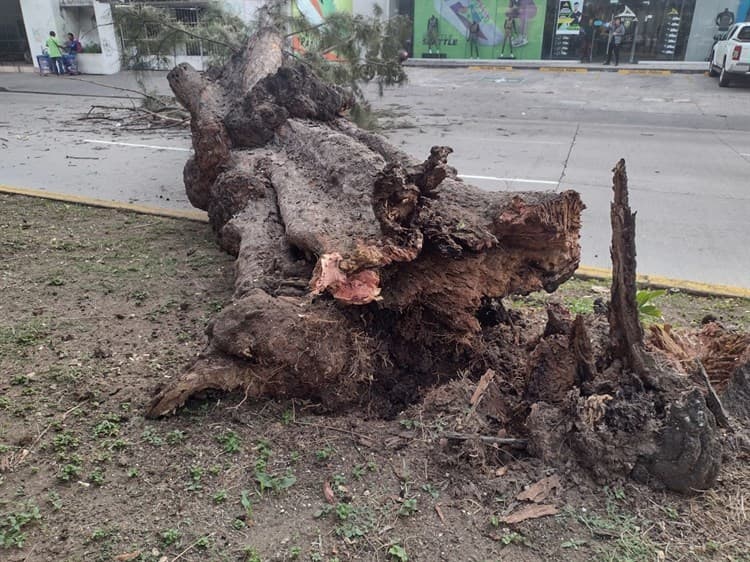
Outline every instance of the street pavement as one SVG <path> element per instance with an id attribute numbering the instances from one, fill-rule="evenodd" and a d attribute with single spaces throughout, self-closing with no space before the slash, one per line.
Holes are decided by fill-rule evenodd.
<path id="1" fill-rule="evenodd" d="M 582 238 L 583 264 L 608 268 L 611 168 L 621 156 L 627 160 L 633 208 L 637 210 L 638 272 L 705 282 L 750 287 L 750 85 L 719 89 L 716 80 L 700 74 L 625 74 L 605 72 L 564 72 L 487 68 L 409 68 L 409 82 L 378 97 L 374 86 L 367 91 L 381 115 L 386 137 L 417 157 L 426 156 L 433 145 L 444 144 L 455 149 L 450 161 L 466 180 L 487 190 L 578 190 L 586 204 Z M 136 88 L 131 74 L 123 73 L 110 77 L 82 77 L 99 85 L 73 79 L 20 74 L 0 74 L 0 184 L 41 189 L 172 208 L 189 208 L 182 187 L 182 170 L 190 145 L 188 132 L 125 132 L 112 122 L 100 127 L 79 119 L 92 104 L 129 104 L 137 95 L 110 87 Z M 169 92 L 163 73 L 150 73 L 148 87 L 160 93 Z"/>

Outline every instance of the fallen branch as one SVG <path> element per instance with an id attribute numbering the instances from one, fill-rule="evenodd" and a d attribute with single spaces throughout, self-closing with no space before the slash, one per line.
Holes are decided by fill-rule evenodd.
<path id="1" fill-rule="evenodd" d="M 514 438 L 505 438 L 476 434 L 470 434 L 454 432 L 444 432 L 441 436 L 449 440 L 456 440 L 465 441 L 478 440 L 484 443 L 510 447 L 520 449 L 525 449 L 528 443 L 526 439 Z"/>
<path id="2" fill-rule="evenodd" d="M 701 361 L 696 358 L 695 363 L 697 370 L 697 376 L 705 387 L 707 392 L 706 397 L 706 404 L 708 408 L 713 414 L 719 427 L 733 431 L 727 415 L 725 411 L 718 395 L 715 390 Z"/>

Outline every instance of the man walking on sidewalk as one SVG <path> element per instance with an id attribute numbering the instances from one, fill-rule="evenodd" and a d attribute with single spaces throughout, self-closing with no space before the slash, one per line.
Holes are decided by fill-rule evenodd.
<path id="1" fill-rule="evenodd" d="M 65 75 L 65 70 L 62 59 L 61 46 L 57 42 L 55 31 L 51 31 L 45 45 L 47 49 L 47 51 L 52 63 L 52 68 L 57 75 Z"/>
<path id="2" fill-rule="evenodd" d="M 622 43 L 625 32 L 625 28 L 620 19 L 621 18 L 616 18 L 612 24 L 609 24 L 609 38 L 607 52 L 607 57 L 604 65 L 610 65 L 612 55 L 614 52 L 615 66 L 618 66 L 619 62 L 619 56 L 620 46 Z"/>

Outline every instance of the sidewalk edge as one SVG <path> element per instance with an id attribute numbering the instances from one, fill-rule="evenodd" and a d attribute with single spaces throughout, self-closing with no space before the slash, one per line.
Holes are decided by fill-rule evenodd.
<path id="1" fill-rule="evenodd" d="M 15 194 L 95 207 L 127 211 L 170 218 L 183 219 L 207 223 L 209 218 L 205 212 L 196 210 L 181 210 L 161 208 L 86 197 L 59 193 L 35 189 L 16 187 L 0 184 L 0 193 Z"/>
<path id="2" fill-rule="evenodd" d="M 687 280 L 675 279 L 661 276 L 645 274 L 637 274 L 637 283 L 651 287 L 669 289 L 678 289 L 687 293 L 702 296 L 719 296 L 750 299 L 750 289 L 741 287 L 727 285 L 706 283 Z M 575 272 L 575 276 L 586 279 L 611 279 L 612 273 L 610 269 L 581 265 Z"/>

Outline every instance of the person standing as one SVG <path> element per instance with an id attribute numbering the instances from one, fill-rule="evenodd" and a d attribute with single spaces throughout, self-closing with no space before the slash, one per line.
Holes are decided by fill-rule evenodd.
<path id="1" fill-rule="evenodd" d="M 47 51 L 52 63 L 52 68 L 56 75 L 63 75 L 65 71 L 62 59 L 61 45 L 57 44 L 56 34 L 54 31 L 50 31 L 49 36 L 45 44 Z"/>
<path id="2" fill-rule="evenodd" d="M 579 26 L 580 56 L 580 63 L 586 63 L 591 62 L 592 45 L 594 29 L 588 16 L 582 16 Z"/>
<path id="3" fill-rule="evenodd" d="M 614 52 L 615 66 L 619 66 L 619 52 L 625 33 L 625 28 L 620 19 L 621 18 L 615 18 L 614 22 L 609 25 L 609 36 L 607 52 L 607 57 L 604 65 L 610 65 L 612 55 Z"/>
<path id="4" fill-rule="evenodd" d="M 68 33 L 65 47 L 67 54 L 63 56 L 63 61 L 67 72 L 72 75 L 75 74 L 79 74 L 77 64 L 77 54 L 83 51 L 82 45 L 79 40 L 76 39 L 73 33 Z"/>

